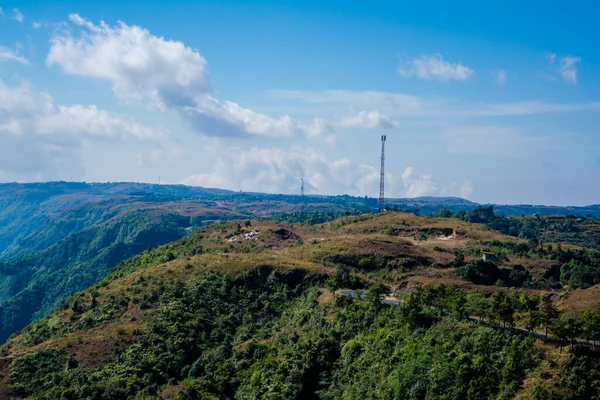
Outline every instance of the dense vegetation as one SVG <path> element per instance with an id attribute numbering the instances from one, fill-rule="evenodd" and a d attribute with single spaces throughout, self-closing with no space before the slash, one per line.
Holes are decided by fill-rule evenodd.
<path id="1" fill-rule="evenodd" d="M 580 339 L 600 340 L 600 309 L 583 313 L 559 312 L 550 295 L 500 289 L 492 294 L 469 293 L 455 286 L 419 285 L 404 293 L 400 307 L 381 302 L 390 289 L 380 280 L 395 269 L 428 264 L 427 257 L 415 264 L 408 256 L 419 247 L 399 238 L 392 246 L 367 249 L 365 240 L 352 249 L 351 242 L 329 241 L 301 244 L 301 231 L 313 236 L 322 226 L 305 226 L 295 232 L 269 222 L 245 221 L 213 225 L 199 229 L 175 243 L 147 250 L 121 263 L 96 285 L 67 299 L 56 314 L 32 323 L 0 349 L 10 362 L 3 373 L 10 376 L 12 395 L 18 398 L 57 399 L 260 399 L 264 398 L 317 399 L 406 398 L 410 399 L 489 398 L 579 399 L 600 397 L 598 357 L 591 347 L 579 344 Z M 391 213 L 383 218 L 353 215 L 327 225 L 347 238 L 347 232 L 369 230 L 375 221 L 382 229 L 389 221 L 408 229 L 405 215 Z M 498 265 L 456 258 L 452 263 L 471 278 Z M 526 242 L 489 242 L 489 246 L 532 256 L 539 250 Z M 223 248 L 227 238 L 256 228 L 263 240 L 236 242 Z M 339 288 L 353 288 L 365 294 L 355 298 L 332 294 Z M 311 268 L 306 259 L 336 267 L 334 272 Z M 389 236 L 376 235 L 381 245 L 387 246 Z M 287 253 L 305 257 L 283 262 Z M 412 224 L 433 220 L 416 216 Z M 270 250 L 277 244 L 276 258 L 269 258 Z M 552 341 L 543 344 L 539 338 L 547 335 Z"/>
<path id="2" fill-rule="evenodd" d="M 87 288 L 106 275 L 109 270 L 123 260 L 133 256 L 149 246 L 156 246 L 182 238 L 190 222 L 189 218 L 167 213 L 158 213 L 150 212 L 136 212 L 117 217 L 70 235 L 44 250 L 0 261 L 0 274 L 3 278 L 0 282 L 0 337 L 2 342 L 14 332 L 24 327 L 33 320 L 54 311 L 55 305 L 77 291 Z"/>
<path id="3" fill-rule="evenodd" d="M 181 398 L 364 398 L 438 398 L 449 391 L 453 398 L 500 396 L 510 398 L 516 393 L 528 369 L 533 368 L 540 358 L 528 337 L 484 327 L 475 328 L 468 322 L 441 318 L 422 309 L 418 299 L 401 308 L 384 307 L 374 302 L 358 302 L 339 297 L 334 305 L 319 306 L 318 276 L 306 278 L 301 271 L 281 272 L 264 267 L 233 277 L 208 274 L 189 282 L 175 281 L 156 290 L 146 306 L 156 308 L 156 314 L 147 332 L 140 335 L 128 349 L 115 348 L 116 360 L 98 368 L 90 368 L 69 357 L 63 350 L 44 351 L 14 360 L 11 375 L 17 395 L 43 398 L 82 399 L 157 398 L 169 386 L 176 386 Z M 326 316 L 335 311 L 333 321 Z"/>
<path id="4" fill-rule="evenodd" d="M 486 226 L 521 239 L 506 238 L 477 225 L 393 212 L 400 209 L 424 213 L 441 208 L 434 198 L 389 205 L 390 212 L 377 216 L 367 214 L 375 200 L 347 196 L 311 198 L 304 211 L 293 211 L 301 207 L 299 196 L 274 196 L 180 187 L 131 184 L 86 185 L 62 184 L 60 196 L 71 196 L 79 190 L 107 197 L 110 206 L 85 203 L 48 215 L 49 200 L 57 210 L 67 203 L 45 193 L 45 185 L 28 187 L 41 193 L 34 208 L 44 204 L 36 228 L 5 246 L 13 256 L 0 262 L 0 318 L 3 338 L 23 327 L 0 351 L 0 397 L 9 389 L 16 398 L 56 399 L 261 398 L 383 399 L 492 398 L 581 399 L 600 397 L 600 370 L 595 349 L 577 340 L 600 341 L 600 311 L 592 309 L 577 314 L 557 310 L 551 289 L 586 288 L 600 282 L 600 256 L 594 251 L 546 243 L 550 231 L 561 237 L 580 228 L 584 218 L 564 217 L 546 225 L 547 218 L 498 216 L 492 207 L 475 207 L 459 199 L 447 199 L 453 210 L 440 210 L 439 215 Z M 488 294 L 470 293 L 451 285 L 419 285 L 417 278 L 442 279 L 470 287 L 484 288 Z M 236 216 L 241 220 L 202 228 L 174 243 L 155 248 L 182 236 L 188 228 Z M 391 289 L 382 283 L 404 288 L 400 307 L 381 303 Z M 365 289 L 365 295 L 355 298 L 332 294 L 339 288 Z M 283 224 L 246 219 L 253 213 L 269 216 Z M 59 300 L 88 287 L 63 301 L 55 313 L 25 326 L 33 319 L 51 313 Z M 499 261 L 481 261 L 481 251 L 493 251 Z M 203 198 L 205 203 L 187 203 L 188 199 Z M 260 234 L 253 238 L 243 236 L 256 229 Z M 534 334 L 551 338 L 547 343 L 535 338 Z M 264 214 L 269 201 L 271 214 Z"/>
<path id="5" fill-rule="evenodd" d="M 471 312 L 480 314 L 491 323 L 515 324 L 514 316 L 517 309 L 526 312 L 536 301 L 528 296 L 519 298 L 499 294 L 488 298 L 441 286 L 420 288 L 399 308 L 379 303 L 385 288 L 373 284 L 364 300 L 336 296 L 333 302 L 319 302 L 323 278 L 299 270 L 283 271 L 264 266 L 240 274 L 230 275 L 207 273 L 190 280 L 155 283 L 145 279 L 134 286 L 131 293 L 146 293 L 144 308 L 153 310 L 147 331 L 133 330 L 134 343 L 128 347 L 114 346 L 113 361 L 97 366 L 75 358 L 64 349 L 44 350 L 13 360 L 10 376 L 17 396 L 50 399 L 157 399 L 168 393 L 180 399 L 244 399 L 281 398 L 289 399 L 438 398 L 512 398 L 519 392 L 526 376 L 541 364 L 544 356 L 530 336 L 484 324 L 474 324 L 465 318 Z M 599 396 L 600 390 L 592 381 L 600 372 L 592 357 L 573 357 L 566 372 L 583 374 L 578 381 L 572 381 L 556 390 L 546 385 L 538 385 L 532 390 L 549 398 L 577 399 Z M 582 332 L 580 322 L 558 317 L 558 312 L 551 317 L 551 329 L 567 340 Z M 78 297 L 69 301 L 84 309 L 102 309 L 95 314 L 111 320 L 109 306 L 96 306 Z M 590 313 L 588 319 L 596 335 L 600 334 L 600 313 Z M 135 297 L 122 300 L 121 308 L 134 301 Z M 545 321 L 544 313 L 540 310 L 540 321 Z"/>

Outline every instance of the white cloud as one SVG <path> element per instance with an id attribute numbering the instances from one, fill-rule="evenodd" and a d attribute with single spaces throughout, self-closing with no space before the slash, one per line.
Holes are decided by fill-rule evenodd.
<path id="1" fill-rule="evenodd" d="M 315 119 L 311 124 L 302 124 L 287 115 L 275 118 L 244 108 L 233 102 L 227 101 L 222 102 L 210 96 L 204 96 L 196 99 L 195 105 L 183 107 L 179 109 L 180 114 L 186 119 L 201 133 L 207 136 L 232 137 L 242 137 L 248 135 L 275 138 L 288 138 L 296 136 L 304 136 L 310 138 L 320 136 L 334 135 L 334 131 L 321 119 Z"/>
<path id="2" fill-rule="evenodd" d="M 48 66 L 59 65 L 65 73 L 107 80 L 113 84 L 113 89 L 118 96 L 125 100 L 151 100 L 162 106 L 168 106 L 182 102 L 188 104 L 194 97 L 208 92 L 210 88 L 205 60 L 199 53 L 180 42 L 168 40 L 151 35 L 149 31 L 138 26 L 129 26 L 121 21 L 114 29 L 102 22 L 97 26 L 75 14 L 70 14 L 69 19 L 74 25 L 80 27 L 79 37 L 75 37 L 72 31 L 59 32 L 51 38 L 51 45 L 47 60 Z"/>
<path id="3" fill-rule="evenodd" d="M 335 108 L 344 105 L 349 105 L 360 109 L 369 108 L 375 109 L 392 119 L 397 118 L 407 119 L 412 118 L 444 119 L 458 117 L 462 118 L 496 116 L 510 116 L 561 113 L 581 111 L 600 111 L 600 102 L 574 103 L 551 103 L 540 101 L 526 101 L 494 104 L 462 102 L 454 99 L 434 98 L 429 99 L 399 93 L 381 92 L 346 91 L 338 90 L 316 91 L 272 90 L 267 93 L 268 97 L 280 103 L 285 100 L 291 102 L 294 107 L 299 108 L 307 104 L 315 104 L 322 110 L 331 110 L 340 112 Z"/>
<path id="4" fill-rule="evenodd" d="M 16 8 L 14 8 L 13 11 L 13 19 L 21 23 L 24 21 L 24 17 L 22 13 Z"/>
<path id="5" fill-rule="evenodd" d="M 39 29 L 42 25 L 42 24 L 37 22 L 33 22 L 32 25 L 33 28 L 35 29 Z"/>
<path id="6" fill-rule="evenodd" d="M 155 106 L 175 110 L 200 133 L 209 136 L 248 136 L 281 137 L 302 136 L 307 137 L 330 136 L 334 131 L 321 120 L 317 119 L 308 123 L 302 123 L 286 115 L 275 118 L 250 110 L 230 101 L 220 101 L 212 96 L 206 60 L 195 50 L 179 42 L 152 35 L 148 30 L 120 22 L 113 28 L 102 22 L 98 26 L 73 13 L 69 18 L 74 29 L 59 32 L 52 37 L 50 50 L 47 59 L 47 65 L 59 65 L 65 73 L 106 80 L 112 83 L 114 92 L 124 101 L 143 101 Z"/>
<path id="7" fill-rule="evenodd" d="M 535 136 L 524 134 L 518 129 L 510 127 L 478 126 L 468 126 L 444 132 L 442 137 L 446 145 L 447 150 L 452 153 L 485 156 L 516 157 L 523 156 L 542 150 L 561 148 L 566 137 L 553 135 L 542 135 Z"/>
<path id="8" fill-rule="evenodd" d="M 36 125 L 36 132 L 41 135 L 64 135 L 96 137 L 106 139 L 125 139 L 132 138 L 140 140 L 153 140 L 161 138 L 168 134 L 164 131 L 150 128 L 130 120 L 114 116 L 104 110 L 100 110 L 94 105 L 86 107 L 79 105 L 72 106 L 56 106 L 56 112 L 45 115 L 39 119 Z"/>
<path id="9" fill-rule="evenodd" d="M 4 16 L 5 14 L 2 8 L 0 6 L 0 16 Z"/>
<path id="10" fill-rule="evenodd" d="M 402 174 L 402 181 L 406 190 L 406 195 L 409 197 L 416 197 L 433 195 L 437 193 L 439 189 L 437 183 L 433 179 L 431 175 L 424 175 L 417 173 L 413 167 L 407 167 Z"/>
<path id="11" fill-rule="evenodd" d="M 27 83 L 12 88 L 0 80 L 0 147 L 0 173 L 4 179 L 30 180 L 40 176 L 45 179 L 64 178 L 65 170 L 82 170 L 79 154 L 82 144 L 88 141 L 125 140 L 130 139 L 147 142 L 155 141 L 166 136 L 167 132 L 148 128 L 132 121 L 114 116 L 93 106 L 85 107 L 80 105 L 68 106 L 57 105 L 48 93 L 32 91 Z"/>
<path id="12" fill-rule="evenodd" d="M 498 85 L 503 86 L 506 84 L 507 78 L 507 72 L 504 70 L 499 70 L 495 72 L 495 75 L 496 81 Z"/>
<path id="13" fill-rule="evenodd" d="M 550 63 L 554 63 L 556 59 L 556 53 L 550 53 L 546 55 L 546 59 L 548 59 Z"/>
<path id="14" fill-rule="evenodd" d="M 219 152 L 219 157 L 212 171 L 189 176 L 181 182 L 185 184 L 225 188 L 234 190 L 255 191 L 277 193 L 299 193 L 300 185 L 300 178 L 304 177 L 306 193 L 333 194 L 369 195 L 374 196 L 378 193 L 379 171 L 374 167 L 355 163 L 348 159 L 329 160 L 324 154 L 312 148 L 296 147 L 290 150 L 275 148 L 253 148 L 245 149 L 234 147 L 232 148 L 211 148 L 212 152 Z M 393 178 L 390 173 L 390 183 L 389 192 L 393 191 Z"/>
<path id="15" fill-rule="evenodd" d="M 375 110 L 371 111 L 361 111 L 353 116 L 341 118 L 339 122 L 339 126 L 348 127 L 374 129 L 382 128 L 387 129 L 398 128 L 398 121 L 393 121 L 383 114 Z"/>
<path id="16" fill-rule="evenodd" d="M 21 56 L 18 55 L 14 52 L 8 48 L 0 45 L 0 61 L 11 60 L 16 61 L 20 63 L 25 65 L 29 64 L 29 61 L 25 58 Z"/>
<path id="17" fill-rule="evenodd" d="M 565 81 L 572 84 L 577 84 L 577 70 L 575 64 L 581 61 L 581 57 L 574 57 L 569 56 L 563 57 L 560 61 L 560 65 L 558 71 Z"/>
<path id="18" fill-rule="evenodd" d="M 422 101 L 419 97 L 400 93 L 368 91 L 336 90 L 312 91 L 285 90 L 269 90 L 268 95 L 275 98 L 280 99 L 296 100 L 308 103 L 312 103 L 321 104 L 325 103 L 348 104 L 360 107 L 375 103 L 380 104 L 387 104 L 394 107 L 415 109 L 419 107 Z"/>
<path id="19" fill-rule="evenodd" d="M 439 53 L 431 56 L 424 56 L 409 61 L 397 69 L 398 74 L 405 77 L 410 77 L 415 76 L 423 79 L 430 80 L 446 81 L 453 80 L 466 81 L 474 75 L 474 70 L 460 63 L 451 63 L 443 60 L 443 58 Z"/>
<path id="20" fill-rule="evenodd" d="M 468 180 L 464 180 L 460 183 L 454 182 L 450 182 L 444 185 L 441 185 L 436 182 L 431 175 L 421 174 L 414 168 L 409 165 L 404 171 L 401 177 L 405 190 L 405 196 L 411 198 L 425 196 L 458 196 L 464 198 L 469 198 L 472 194 L 474 190 L 472 182 Z"/>

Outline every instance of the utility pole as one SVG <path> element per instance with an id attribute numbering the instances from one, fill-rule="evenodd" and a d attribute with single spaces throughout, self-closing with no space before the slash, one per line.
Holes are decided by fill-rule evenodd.
<path id="1" fill-rule="evenodd" d="M 381 160 L 380 181 L 380 185 L 379 208 L 380 213 L 385 211 L 384 200 L 385 202 L 385 182 L 384 184 L 385 179 L 384 175 L 385 157 L 385 149 L 386 135 L 382 135 L 381 138 L 382 145 L 381 150 Z"/>

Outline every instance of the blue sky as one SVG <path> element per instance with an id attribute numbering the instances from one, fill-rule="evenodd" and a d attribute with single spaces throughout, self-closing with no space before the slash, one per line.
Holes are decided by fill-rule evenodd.
<path id="1" fill-rule="evenodd" d="M 465 197 L 479 202 L 510 203 L 583 204 L 599 203 L 600 139 L 600 55 L 596 47 L 600 29 L 593 19 L 600 9 L 590 1 L 553 4 L 539 1 L 491 3 L 478 1 L 380 2 L 144 2 L 70 2 L 0 1 L 0 181 L 84 180 L 89 181 L 160 181 L 241 190 L 298 193 L 300 176 L 305 178 L 309 192 L 327 194 L 377 195 L 380 134 L 387 134 L 387 194 L 396 197 L 428 195 Z"/>

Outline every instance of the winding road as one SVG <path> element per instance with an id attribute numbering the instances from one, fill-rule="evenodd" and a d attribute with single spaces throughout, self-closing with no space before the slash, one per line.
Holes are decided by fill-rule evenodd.
<path id="1" fill-rule="evenodd" d="M 494 324 L 496 328 L 507 329 L 536 337 L 537 338 L 545 341 L 560 342 L 557 338 L 546 337 L 545 333 L 533 330 L 533 332 L 521 328 L 508 326 L 500 324 Z M 365 290 L 342 289 L 335 292 L 337 294 L 360 299 L 364 299 L 367 291 Z M 400 300 L 389 295 L 381 299 L 381 303 L 393 306 L 399 306 L 404 303 Z M 586 339 L 575 339 L 574 342 L 579 344 L 592 345 L 594 344 Z M 481 318 L 474 316 L 469 316 L 468 319 L 475 323 L 481 323 Z"/>

